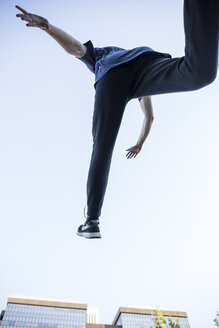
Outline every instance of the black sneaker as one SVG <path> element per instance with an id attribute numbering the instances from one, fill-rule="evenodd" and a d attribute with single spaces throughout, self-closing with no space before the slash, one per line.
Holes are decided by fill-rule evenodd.
<path id="1" fill-rule="evenodd" d="M 101 236 L 99 226 L 99 220 L 93 220 L 87 219 L 85 223 L 84 224 L 79 226 L 77 233 L 77 235 L 90 239 L 95 238 L 101 238 Z"/>

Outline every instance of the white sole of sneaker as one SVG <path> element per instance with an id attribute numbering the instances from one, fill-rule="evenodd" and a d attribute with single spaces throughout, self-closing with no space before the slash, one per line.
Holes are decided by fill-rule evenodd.
<path id="1" fill-rule="evenodd" d="M 88 239 L 101 238 L 101 236 L 100 232 L 96 232 L 90 233 L 85 232 L 83 233 L 77 232 L 77 235 Z"/>

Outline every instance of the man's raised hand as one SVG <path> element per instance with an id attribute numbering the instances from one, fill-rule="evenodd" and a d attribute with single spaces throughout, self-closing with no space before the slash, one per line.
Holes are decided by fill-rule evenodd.
<path id="1" fill-rule="evenodd" d="M 16 5 L 15 7 L 23 13 L 21 14 L 17 14 L 16 17 L 20 17 L 22 21 L 23 20 L 24 20 L 28 22 L 26 25 L 26 26 L 31 27 L 38 27 L 44 30 L 48 30 L 49 28 L 49 24 L 48 20 L 40 16 L 33 14 L 29 13 L 20 7 Z"/>

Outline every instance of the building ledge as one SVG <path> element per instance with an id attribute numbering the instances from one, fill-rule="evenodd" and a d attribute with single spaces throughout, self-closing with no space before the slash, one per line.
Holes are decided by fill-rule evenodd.
<path id="1" fill-rule="evenodd" d="M 112 325 L 98 324 L 86 324 L 86 328 L 122 328 L 122 326 Z"/>
<path id="2" fill-rule="evenodd" d="M 13 297 L 9 297 L 8 299 L 8 303 L 21 304 L 31 305 L 42 306 L 49 306 L 54 307 L 69 308 L 78 309 L 87 310 L 87 306 L 86 304 L 82 304 L 76 303 L 55 301 L 31 299 L 19 298 Z"/>

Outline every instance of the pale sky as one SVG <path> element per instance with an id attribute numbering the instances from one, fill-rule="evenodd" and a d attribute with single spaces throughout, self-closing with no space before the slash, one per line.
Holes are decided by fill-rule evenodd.
<path id="1" fill-rule="evenodd" d="M 191 328 L 210 328 L 219 306 L 219 267 L 218 254 L 219 204 L 218 200 L 219 186 L 219 111 L 218 78 L 210 86 L 194 92 L 170 94 L 152 97 L 155 119 L 150 135 L 137 159 L 127 160 L 125 156 L 127 148 L 135 144 L 139 135 L 143 118 L 138 100 L 131 101 L 127 106 L 115 148 L 107 191 L 101 217 L 102 240 L 86 240 L 75 235 L 78 226 L 84 222 L 83 209 L 86 199 L 86 182 L 92 146 L 91 127 L 94 96 L 94 76 L 83 63 L 67 53 L 42 30 L 26 27 L 25 23 L 16 18 L 16 3 L 28 11 L 46 17 L 52 24 L 61 28 L 82 42 L 91 40 L 96 47 L 115 45 L 129 49 L 139 46 L 148 46 L 158 51 L 167 52 L 175 57 L 184 55 L 184 38 L 182 12 L 183 0 L 111 0 L 77 1 L 60 0 L 28 1 L 0 0 L 1 27 L 0 31 L 1 51 L 0 81 L 1 85 L 0 112 L 0 204 L 1 233 L 0 244 L 1 267 L 0 274 L 0 310 L 5 308 L 8 296 L 20 296 L 62 300 L 85 303 L 99 308 L 101 323 L 111 323 L 120 306 L 159 307 L 163 309 L 187 311 Z"/>

